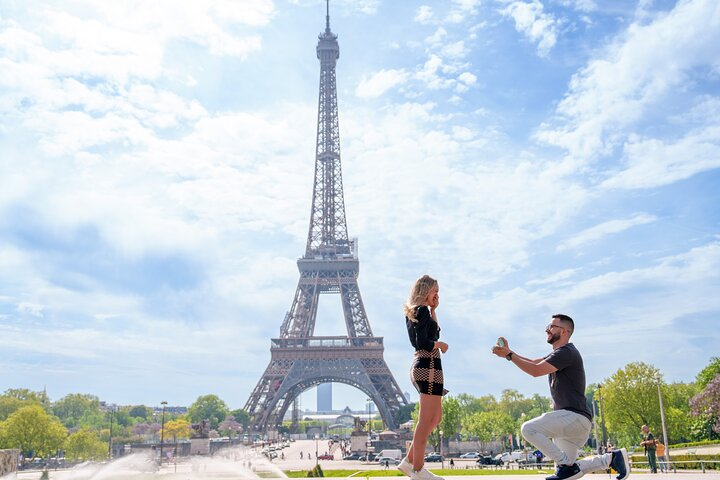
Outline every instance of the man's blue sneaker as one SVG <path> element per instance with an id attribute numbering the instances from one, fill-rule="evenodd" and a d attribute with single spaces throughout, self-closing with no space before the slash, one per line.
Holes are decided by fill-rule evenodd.
<path id="1" fill-rule="evenodd" d="M 612 458 L 610 463 L 610 467 L 611 467 L 618 473 L 617 480 L 624 480 L 628 478 L 630 473 L 631 469 L 627 452 L 626 448 L 620 448 L 622 449 L 612 451 Z"/>
<path id="2" fill-rule="evenodd" d="M 545 480 L 574 480 L 581 477 L 586 474 L 580 471 L 580 468 L 576 462 L 571 465 L 558 465 L 555 471 L 555 475 L 550 475 L 549 477 L 545 477 Z"/>
<path id="3" fill-rule="evenodd" d="M 557 466 L 555 474 L 550 476 L 546 477 L 546 480 L 575 480 L 580 478 L 585 475 L 580 469 L 577 463 L 571 465 L 559 465 Z"/>

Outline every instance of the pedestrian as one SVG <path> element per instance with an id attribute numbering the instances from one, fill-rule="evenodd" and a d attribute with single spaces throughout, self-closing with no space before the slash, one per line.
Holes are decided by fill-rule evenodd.
<path id="1" fill-rule="evenodd" d="M 650 470 L 651 473 L 657 473 L 656 445 L 654 437 L 647 425 L 642 425 L 641 429 L 643 440 L 639 444 L 644 447 L 646 457 L 647 457 Z"/>
<path id="2" fill-rule="evenodd" d="M 419 413 L 412 441 L 407 454 L 396 468 L 415 480 L 443 480 L 442 478 L 428 471 L 424 466 L 425 451 L 428 439 L 431 433 L 440 422 L 442 415 L 442 396 L 446 394 L 441 361 L 441 353 L 447 352 L 448 346 L 445 342 L 439 341 L 440 329 L 436 312 L 439 305 L 439 286 L 437 281 L 428 275 L 424 275 L 415 281 L 403 308 L 406 326 L 411 345 L 415 350 L 411 371 L 411 381 L 419 394 Z"/>
<path id="3" fill-rule="evenodd" d="M 536 460 L 537 469 L 540 470 L 542 466 L 543 456 L 542 452 L 539 450 L 535 450 L 534 453 Z"/>
<path id="4" fill-rule="evenodd" d="M 656 452 L 657 462 L 661 473 L 666 473 L 668 465 L 665 460 L 666 448 L 664 444 L 660 441 L 656 439 L 655 445 L 656 443 Z"/>
<path id="5" fill-rule="evenodd" d="M 386 459 L 384 462 L 385 470 L 388 470 L 389 468 L 389 460 Z"/>
<path id="6" fill-rule="evenodd" d="M 454 469 L 455 463 L 454 465 L 454 461 L 451 457 L 449 464 L 450 464 L 450 468 L 453 469 Z"/>
<path id="7" fill-rule="evenodd" d="M 570 339 L 574 331 L 574 320 L 565 314 L 556 314 L 551 317 L 551 322 L 545 327 L 546 341 L 554 349 L 542 358 L 532 359 L 524 357 L 511 350 L 508 341 L 503 337 L 498 338 L 498 344 L 491 348 L 494 354 L 511 362 L 526 373 L 535 377 L 547 375 L 554 410 L 524 423 L 521 428 L 521 433 L 524 438 L 556 463 L 556 472 L 545 480 L 572 480 L 580 478 L 586 473 L 613 468 L 618 472 L 617 480 L 624 480 L 630 475 L 630 466 L 626 448 L 576 461 L 578 456 L 578 451 L 585 445 L 592 427 L 592 414 L 587 406 L 585 395 L 586 380 L 582 356 Z"/>

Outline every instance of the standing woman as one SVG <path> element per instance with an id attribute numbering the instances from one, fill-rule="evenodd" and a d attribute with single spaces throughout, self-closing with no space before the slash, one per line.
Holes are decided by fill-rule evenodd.
<path id="1" fill-rule="evenodd" d="M 437 319 L 436 310 L 439 304 L 439 290 L 438 281 L 425 274 L 417 280 L 412 287 L 408 299 L 403 306 L 410 342 L 415 349 L 415 355 L 411 370 L 411 381 L 419 393 L 420 399 L 419 417 L 408 453 L 398 466 L 401 471 L 415 480 L 444 480 L 424 468 L 424 457 L 428 438 L 435 427 L 440 423 L 442 416 L 442 397 L 445 393 L 440 351 L 444 354 L 448 348 L 447 344 L 439 340 L 440 329 Z"/>

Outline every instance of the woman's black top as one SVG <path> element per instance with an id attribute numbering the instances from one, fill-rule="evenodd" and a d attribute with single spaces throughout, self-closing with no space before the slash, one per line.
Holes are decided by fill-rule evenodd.
<path id="1" fill-rule="evenodd" d="M 406 317 L 406 324 L 410 341 L 416 351 L 421 350 L 432 351 L 434 348 L 434 342 L 439 340 L 440 328 L 437 322 L 431 317 L 429 308 L 426 306 L 421 306 L 417 308 L 416 315 L 417 322 L 412 321 Z"/>

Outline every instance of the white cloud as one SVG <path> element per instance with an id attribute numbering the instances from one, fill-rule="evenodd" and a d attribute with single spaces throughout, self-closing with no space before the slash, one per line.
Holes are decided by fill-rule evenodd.
<path id="1" fill-rule="evenodd" d="M 382 70 L 373 74 L 369 77 L 363 76 L 355 91 L 356 95 L 362 98 L 366 98 L 377 97 L 383 94 L 392 88 L 405 82 L 409 76 L 404 70 Z"/>
<path id="2" fill-rule="evenodd" d="M 617 220 L 611 220 L 582 231 L 574 235 L 557 246 L 558 251 L 577 248 L 591 242 L 595 242 L 606 236 L 624 231 L 635 226 L 650 223 L 657 220 L 656 216 L 644 214 L 637 214 L 629 218 Z"/>
<path id="3" fill-rule="evenodd" d="M 563 147 L 575 158 L 585 160 L 608 154 L 624 137 L 621 132 L 640 121 L 652 106 L 668 98 L 675 89 L 688 87 L 687 81 L 692 70 L 702 66 L 714 66 L 720 64 L 720 50 L 713 48 L 720 43 L 720 5 L 716 1 L 680 1 L 673 10 L 648 24 L 635 23 L 583 69 L 573 77 L 568 94 L 558 105 L 556 118 L 540 128 L 538 138 L 551 144 Z"/>
<path id="4" fill-rule="evenodd" d="M 17 305 L 17 311 L 22 314 L 28 314 L 37 317 L 42 317 L 45 306 L 43 305 L 35 304 L 27 302 L 22 302 Z"/>
<path id="5" fill-rule="evenodd" d="M 433 34 L 425 39 L 425 42 L 431 45 L 436 47 L 441 46 L 443 41 L 447 36 L 447 30 L 442 27 L 438 27 Z"/>
<path id="6" fill-rule="evenodd" d="M 449 23 L 460 23 L 464 21 L 468 18 L 477 14 L 477 10 L 481 3 L 481 0 L 453 0 L 453 6 L 446 18 L 445 21 Z"/>
<path id="7" fill-rule="evenodd" d="M 433 18 L 433 11 L 431 7 L 426 5 L 423 5 L 418 8 L 415 16 L 414 21 L 422 24 L 427 23 Z"/>
<path id="8" fill-rule="evenodd" d="M 528 281 L 526 285 L 530 286 L 539 285 L 556 284 L 560 282 L 564 282 L 568 279 L 571 278 L 582 270 L 578 268 L 572 268 L 559 271 L 546 277 Z"/>
<path id="9" fill-rule="evenodd" d="M 538 42 L 537 50 L 538 56 L 545 57 L 553 47 L 557 40 L 557 22 L 552 15 L 544 12 L 542 3 L 538 0 L 533 0 L 529 3 L 518 1 L 513 2 L 501 10 L 501 14 L 513 18 L 515 22 L 515 27 L 517 31 L 524 33 L 527 38 L 534 42 Z"/>
<path id="10" fill-rule="evenodd" d="M 442 55 L 449 58 L 454 59 L 465 57 L 469 52 L 465 45 L 464 41 L 459 41 L 444 45 L 441 50 Z"/>
<path id="11" fill-rule="evenodd" d="M 597 5 L 594 0 L 560 0 L 560 4 L 564 6 L 573 8 L 576 10 L 584 12 L 592 12 L 598 9 Z"/>
<path id="12" fill-rule="evenodd" d="M 630 137 L 624 148 L 625 167 L 600 184 L 602 188 L 611 189 L 621 188 L 626 189 L 649 188 L 661 186 L 688 178 L 702 171 L 720 168 L 720 125 L 714 125 L 690 132 L 676 141 Z"/>

